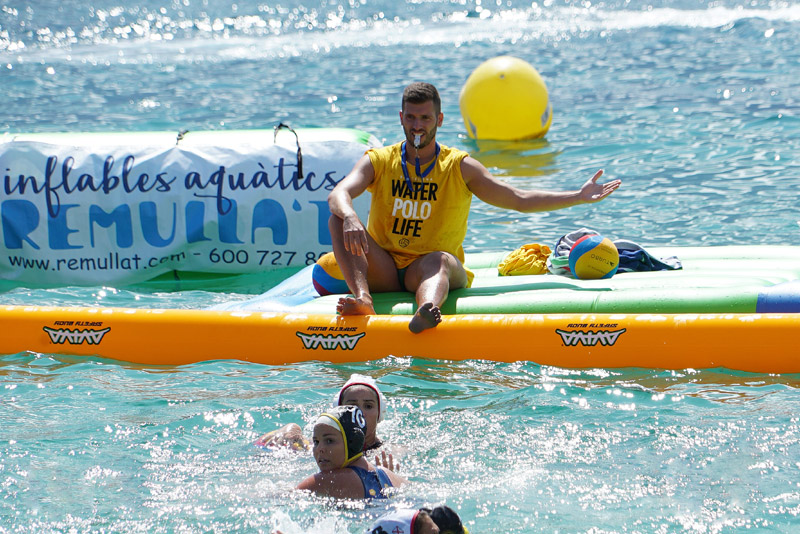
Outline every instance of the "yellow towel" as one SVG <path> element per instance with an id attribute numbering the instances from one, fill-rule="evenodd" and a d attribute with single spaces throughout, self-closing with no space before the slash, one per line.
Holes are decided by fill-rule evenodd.
<path id="1" fill-rule="evenodd" d="M 535 275 L 547 273 L 546 261 L 552 250 L 547 246 L 534 243 L 524 245 L 507 255 L 503 261 L 497 266 L 500 276 L 526 275 Z"/>

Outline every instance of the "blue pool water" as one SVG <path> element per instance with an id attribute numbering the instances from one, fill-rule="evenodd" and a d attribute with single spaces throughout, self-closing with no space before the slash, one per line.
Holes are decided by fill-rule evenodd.
<path id="1" fill-rule="evenodd" d="M 468 251 L 506 250 L 528 242 L 548 243 L 582 225 L 648 245 L 796 244 L 800 230 L 798 179 L 800 144 L 800 4 L 775 1 L 569 1 L 465 0 L 270 2 L 204 0 L 57 2 L 0 2 L 0 129 L 4 132 L 102 131 L 269 128 L 282 121 L 294 126 L 357 127 L 389 143 L 398 139 L 399 94 L 407 82 L 420 79 L 435 83 L 442 94 L 445 119 L 439 140 L 468 150 L 498 175 L 522 187 L 576 188 L 600 167 L 624 186 L 602 204 L 523 216 L 474 202 L 466 245 Z M 727 371 L 598 370 L 575 372 L 532 364 L 448 363 L 401 355 L 355 366 L 306 363 L 282 367 L 212 362 L 177 368 L 147 368 L 43 354 L 0 356 L 0 532 L 266 532 L 277 526 L 286 534 L 358 532 L 387 505 L 331 504 L 292 494 L 290 488 L 315 468 L 309 456 L 259 451 L 248 444 L 261 433 L 288 421 L 307 425 L 352 371 L 376 376 L 390 397 L 391 410 L 380 434 L 408 449 L 402 470 L 414 483 L 389 505 L 446 503 L 458 508 L 472 533 L 793 532 L 800 524 L 800 446 L 798 376 L 751 375 Z M 469 141 L 458 111 L 458 94 L 469 73 L 484 60 L 504 53 L 532 62 L 546 80 L 554 108 L 553 126 L 545 139 L 520 144 Z M 167 288 L 13 288 L 0 295 L 1 303 L 159 307 L 202 307 L 246 296 L 246 287 L 223 287 L 170 292 Z M 535 361 L 536 340 L 519 351 Z"/>

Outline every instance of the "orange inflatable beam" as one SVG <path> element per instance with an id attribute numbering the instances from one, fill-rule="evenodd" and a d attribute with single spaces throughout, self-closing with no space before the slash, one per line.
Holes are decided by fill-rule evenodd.
<path id="1" fill-rule="evenodd" d="M 766 373 L 800 373 L 800 360 L 797 339 L 800 328 L 800 314 L 701 314 L 659 315 L 655 314 L 469 315 L 446 316 L 437 328 L 416 335 L 407 331 L 408 316 L 341 317 L 333 315 L 185 310 L 8 306 L 0 308 L 0 322 L 3 326 L 0 354 L 14 354 L 26 351 L 99 357 L 139 364 L 176 366 L 210 360 L 231 359 L 273 365 L 313 360 L 338 363 L 375 360 L 389 355 L 451 360 L 483 359 L 505 362 L 525 361 L 568 368 L 618 368 L 631 367 L 676 369 L 721 367 L 736 370 Z"/>

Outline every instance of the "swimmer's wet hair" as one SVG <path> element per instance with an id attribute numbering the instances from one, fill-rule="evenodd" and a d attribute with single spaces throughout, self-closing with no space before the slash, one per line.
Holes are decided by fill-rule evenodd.
<path id="1" fill-rule="evenodd" d="M 413 82 L 404 89 L 402 100 L 402 105 L 401 109 L 404 110 L 406 102 L 417 104 L 422 104 L 429 101 L 433 101 L 435 113 L 437 117 L 441 110 L 441 101 L 437 88 L 431 84 L 424 82 Z"/>

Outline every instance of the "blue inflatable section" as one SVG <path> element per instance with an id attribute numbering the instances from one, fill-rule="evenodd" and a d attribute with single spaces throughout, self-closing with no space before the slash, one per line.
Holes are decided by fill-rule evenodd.
<path id="1" fill-rule="evenodd" d="M 280 283 L 266 292 L 249 300 L 226 303 L 216 305 L 209 309 L 229 311 L 249 311 L 282 312 L 290 311 L 295 306 L 306 303 L 318 296 L 312 282 L 312 274 L 314 265 L 309 265 Z"/>
<path id="2" fill-rule="evenodd" d="M 796 313 L 800 312 L 800 281 L 795 280 L 766 287 L 760 292 L 757 299 L 756 310 L 757 313 Z"/>

